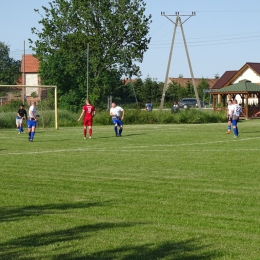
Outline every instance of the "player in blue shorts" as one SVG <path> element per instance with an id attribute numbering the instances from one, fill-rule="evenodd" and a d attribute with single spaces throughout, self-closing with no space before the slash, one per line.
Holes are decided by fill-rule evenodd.
<path id="1" fill-rule="evenodd" d="M 33 142 L 34 137 L 35 133 L 35 131 L 37 123 L 36 105 L 36 102 L 33 102 L 29 109 L 27 124 L 28 128 L 29 141 L 32 142 Z"/>
<path id="2" fill-rule="evenodd" d="M 241 107 L 237 104 L 237 100 L 233 100 L 232 111 L 231 109 L 232 123 L 234 133 L 234 137 L 237 138 L 239 134 L 237 125 L 241 111 L 242 111 Z"/>
<path id="3" fill-rule="evenodd" d="M 111 118 L 112 116 L 112 121 L 114 125 L 114 129 L 116 137 L 120 137 L 122 133 L 123 129 L 123 125 L 122 121 L 124 118 L 125 111 L 124 110 L 122 107 L 116 105 L 116 103 L 112 103 L 111 105 L 110 114 Z M 121 111 L 122 113 L 122 118 L 121 115 Z M 118 128 L 119 126 L 119 130 L 118 132 Z"/>

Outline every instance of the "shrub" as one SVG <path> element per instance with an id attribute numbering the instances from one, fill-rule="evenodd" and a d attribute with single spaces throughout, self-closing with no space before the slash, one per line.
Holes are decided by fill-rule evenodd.
<path id="1" fill-rule="evenodd" d="M 126 113 L 124 121 L 124 124 L 185 124 L 218 123 L 222 122 L 226 122 L 225 111 L 216 112 L 205 110 L 192 109 L 182 110 L 177 113 L 173 113 L 172 114 L 170 110 L 166 111 L 154 110 L 152 112 L 148 112 L 144 110 L 134 109 L 126 109 Z M 82 121 L 78 122 L 77 120 L 81 112 L 76 113 L 65 110 L 58 110 L 58 125 L 61 127 L 69 127 L 78 126 L 82 125 Z M 53 110 L 37 110 L 39 115 L 38 127 L 46 127 L 50 128 L 55 126 L 55 116 Z M 11 128 L 15 127 L 16 108 L 13 112 L 0 112 L 0 128 Z M 94 125 L 107 125 L 111 124 L 111 118 L 109 115 L 109 111 L 97 111 L 94 121 Z"/>

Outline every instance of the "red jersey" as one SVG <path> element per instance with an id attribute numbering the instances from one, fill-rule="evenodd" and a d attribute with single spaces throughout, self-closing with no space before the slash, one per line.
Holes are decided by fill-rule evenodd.
<path id="1" fill-rule="evenodd" d="M 84 105 L 82 109 L 84 112 L 85 110 L 85 116 L 84 118 L 88 120 L 92 120 L 93 116 L 93 112 L 95 111 L 95 107 L 91 105 Z"/>

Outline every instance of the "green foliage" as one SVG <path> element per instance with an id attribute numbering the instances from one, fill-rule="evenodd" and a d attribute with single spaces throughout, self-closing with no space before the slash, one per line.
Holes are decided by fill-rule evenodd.
<path id="1" fill-rule="evenodd" d="M 3 42 L 0 41 L 0 85 L 15 85 L 20 75 L 20 60 L 15 60 L 9 56 L 10 48 L 10 47 Z"/>
<path id="2" fill-rule="evenodd" d="M 137 109 L 125 109 L 126 115 L 123 123 L 127 125 L 132 124 L 179 124 L 183 123 L 190 124 L 213 123 L 226 122 L 225 112 L 201 111 L 197 109 L 190 109 L 182 110 L 177 113 L 171 113 L 171 110 L 165 111 L 156 111 L 148 112 L 143 110 Z M 82 124 L 82 122 L 77 122 L 80 112 L 77 113 L 69 111 L 63 109 L 59 109 L 58 114 L 58 123 L 60 127 L 70 126 L 71 127 L 78 126 Z M 38 123 L 38 127 L 54 127 L 55 125 L 54 110 L 42 109 L 39 103 L 37 107 L 37 112 L 40 116 Z M 15 118 L 17 109 L 16 105 L 12 112 L 0 112 L 0 128 L 13 128 L 15 125 Z M 94 119 L 94 125 L 111 125 L 111 118 L 109 115 L 109 111 L 98 111 Z"/>
<path id="3" fill-rule="evenodd" d="M 149 28 L 151 21 L 151 15 L 145 16 L 145 2 L 142 0 L 117 0 L 113 1 L 109 0 L 100 1 L 92 0 L 76 0 L 72 1 L 62 0 L 55 0 L 49 3 L 49 7 L 43 7 L 44 14 L 39 22 L 43 27 L 42 31 L 32 28 L 32 32 L 38 36 L 38 40 L 34 42 L 30 40 L 37 57 L 41 61 L 40 66 L 40 73 L 43 84 L 49 84 L 58 85 L 59 96 L 68 95 L 72 95 L 71 99 L 68 97 L 62 98 L 61 102 L 70 109 L 73 105 L 79 108 L 79 103 L 70 103 L 79 99 L 75 97 L 75 92 L 78 92 L 86 98 L 87 75 L 89 77 L 89 96 L 93 103 L 97 103 L 103 108 L 106 103 L 106 96 L 115 94 L 117 90 L 121 76 L 126 73 L 126 66 L 131 76 L 139 74 L 139 67 L 134 64 L 137 62 L 142 62 L 144 53 L 148 48 L 150 40 L 148 36 Z M 87 62 L 89 56 L 89 76 L 87 73 Z M 90 47 L 90 51 L 88 56 L 87 49 L 88 43 Z M 34 11 L 40 13 L 38 9 Z"/>

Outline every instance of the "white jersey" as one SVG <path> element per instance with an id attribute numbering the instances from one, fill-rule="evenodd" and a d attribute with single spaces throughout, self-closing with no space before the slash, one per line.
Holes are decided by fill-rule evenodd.
<path id="1" fill-rule="evenodd" d="M 124 109 L 119 106 L 114 107 L 116 108 L 111 108 L 110 110 L 110 114 L 111 114 L 115 115 L 112 117 L 120 117 L 121 115 L 121 113 L 123 110 Z"/>
<path id="2" fill-rule="evenodd" d="M 29 109 L 28 117 L 29 119 L 34 118 L 36 118 L 36 109 L 32 104 Z"/>
<path id="3" fill-rule="evenodd" d="M 233 114 L 235 116 L 239 117 L 241 112 L 243 112 L 240 110 L 242 110 L 240 106 L 238 104 L 234 104 L 232 110 L 234 111 Z"/>
<path id="4" fill-rule="evenodd" d="M 233 109 L 233 105 L 231 103 L 230 106 L 229 104 L 227 108 L 228 112 L 228 115 L 231 115 Z"/>

